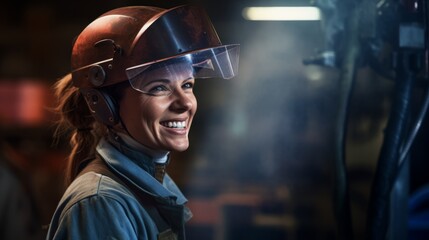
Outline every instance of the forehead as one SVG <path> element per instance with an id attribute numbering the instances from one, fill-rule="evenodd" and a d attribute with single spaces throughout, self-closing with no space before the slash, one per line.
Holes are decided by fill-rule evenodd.
<path id="1" fill-rule="evenodd" d="M 140 74 L 139 79 L 145 81 L 164 80 L 177 81 L 186 79 L 191 78 L 193 78 L 193 70 L 192 66 L 189 65 L 191 64 L 181 63 L 175 63 L 173 64 L 163 65 L 157 66 L 153 66 Z"/>

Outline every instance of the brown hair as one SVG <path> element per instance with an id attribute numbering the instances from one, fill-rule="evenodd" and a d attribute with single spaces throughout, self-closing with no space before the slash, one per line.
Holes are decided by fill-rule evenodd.
<path id="1" fill-rule="evenodd" d="M 73 86 L 72 77 L 70 73 L 59 80 L 54 86 L 55 96 L 58 101 L 55 111 L 59 115 L 58 126 L 57 130 L 55 134 L 57 137 L 62 134 L 70 131 L 70 143 L 72 150 L 67 160 L 66 177 L 66 184 L 69 184 L 76 178 L 80 171 L 80 165 L 85 159 L 94 158 L 95 156 L 95 148 L 100 138 L 107 132 L 107 128 L 103 125 L 97 122 L 91 114 L 84 98 L 77 87 Z"/>

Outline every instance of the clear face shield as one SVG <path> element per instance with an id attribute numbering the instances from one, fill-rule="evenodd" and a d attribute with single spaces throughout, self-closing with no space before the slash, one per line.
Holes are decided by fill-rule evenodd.
<path id="1" fill-rule="evenodd" d="M 215 78 L 230 79 L 237 75 L 238 71 L 239 49 L 239 45 L 227 45 L 198 51 L 179 56 L 169 59 L 153 62 L 131 67 L 125 70 L 132 88 L 142 93 L 154 96 L 167 96 L 171 94 L 180 81 L 185 89 L 190 80 L 209 78 Z"/>

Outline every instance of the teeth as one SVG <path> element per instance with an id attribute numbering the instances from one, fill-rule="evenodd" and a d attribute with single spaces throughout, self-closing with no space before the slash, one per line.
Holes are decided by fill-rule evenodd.
<path id="1" fill-rule="evenodd" d="M 162 125 L 170 128 L 185 128 L 186 124 L 185 121 L 180 121 L 182 122 L 166 122 L 162 123 Z"/>

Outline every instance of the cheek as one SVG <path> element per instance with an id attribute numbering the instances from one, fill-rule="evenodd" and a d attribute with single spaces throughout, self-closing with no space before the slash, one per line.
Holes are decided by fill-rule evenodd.
<path id="1" fill-rule="evenodd" d="M 197 110 L 198 103 L 197 102 L 196 96 L 193 94 L 191 98 L 190 96 L 190 100 L 192 104 L 192 110 L 191 110 L 193 115 L 195 115 L 195 114 Z"/>
<path id="2" fill-rule="evenodd" d="M 194 95 L 193 100 L 193 114 L 194 116 L 196 112 L 198 107 L 198 103 L 196 98 Z"/>
<path id="3" fill-rule="evenodd" d="M 129 131 L 138 131 L 142 126 L 142 121 L 145 121 L 144 116 L 148 115 L 152 111 L 148 108 L 151 106 L 147 103 L 147 99 L 143 99 L 139 96 L 134 94 L 135 93 L 130 93 L 124 97 L 121 103 L 120 108 L 120 115 L 125 124 Z"/>
<path id="4" fill-rule="evenodd" d="M 158 123 L 166 110 L 168 108 L 168 104 L 158 100 L 159 99 L 152 98 L 150 99 L 146 99 L 140 103 L 140 116 L 142 121 L 149 124 L 154 123 Z"/>

